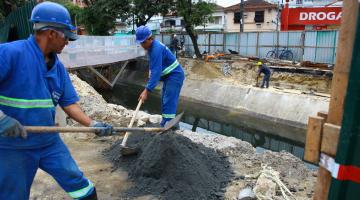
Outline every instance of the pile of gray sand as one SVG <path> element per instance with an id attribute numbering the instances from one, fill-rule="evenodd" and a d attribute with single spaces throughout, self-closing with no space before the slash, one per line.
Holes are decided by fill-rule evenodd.
<path id="1" fill-rule="evenodd" d="M 105 154 L 116 166 L 128 171 L 130 179 L 135 183 L 133 187 L 129 189 L 123 197 L 132 198 L 147 195 L 152 195 L 160 199 L 182 200 L 185 199 L 202 199 L 206 200 L 217 199 L 223 199 L 225 189 L 232 176 L 230 165 L 225 156 L 200 144 L 195 144 L 190 139 L 171 131 L 160 135 L 145 133 L 146 134 L 135 133 L 130 136 L 128 142 L 129 146 L 140 148 L 141 152 L 137 156 L 125 157 L 120 156 L 121 140 L 116 142 L 110 149 L 106 150 Z"/>

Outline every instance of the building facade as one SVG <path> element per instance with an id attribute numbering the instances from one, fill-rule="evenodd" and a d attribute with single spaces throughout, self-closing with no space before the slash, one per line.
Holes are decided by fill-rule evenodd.
<path id="1" fill-rule="evenodd" d="M 302 7 L 301 6 L 295 7 L 291 7 L 290 4 L 285 4 L 284 8 L 281 13 L 281 31 L 296 30 L 331 30 L 340 28 L 342 12 L 342 4 L 335 2 L 330 3 L 324 6 Z"/>
<path id="2" fill-rule="evenodd" d="M 278 12 L 277 5 L 263 0 L 249 0 L 244 2 L 244 11 L 243 15 L 244 23 L 244 31 L 247 32 L 275 31 L 277 27 L 276 23 L 279 23 L 278 17 Z M 224 9 L 225 13 L 226 22 L 226 26 L 225 31 L 228 32 L 240 32 L 240 3 L 235 5 L 228 7 Z"/>
<path id="3" fill-rule="evenodd" d="M 225 8 L 221 6 L 217 5 L 215 12 L 212 15 L 213 20 L 212 21 L 207 23 L 202 26 L 198 26 L 194 28 L 199 31 L 203 30 L 205 32 L 221 32 L 225 31 L 226 27 L 226 15 L 224 10 Z"/>

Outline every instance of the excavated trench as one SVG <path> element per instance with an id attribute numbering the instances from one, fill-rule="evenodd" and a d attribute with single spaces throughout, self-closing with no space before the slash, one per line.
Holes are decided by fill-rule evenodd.
<path id="1" fill-rule="evenodd" d="M 314 115 L 318 111 L 326 110 L 328 102 L 326 98 L 289 94 L 257 89 L 239 85 L 232 80 L 238 79 L 250 83 L 255 70 L 249 64 L 233 63 L 234 77 L 230 78 L 222 77 L 221 69 L 217 64 L 189 63 L 191 61 L 182 61 L 187 75 L 179 105 L 179 111 L 185 111 L 183 128 L 193 129 L 200 128 L 228 136 L 232 136 L 248 142 L 254 146 L 277 151 L 285 150 L 302 159 L 303 157 L 307 118 L 310 115 Z M 120 104 L 132 109 L 136 107 L 138 96 L 143 89 L 147 76 L 147 60 L 138 60 L 127 68 L 113 89 L 103 89 L 99 88 L 101 81 L 95 79 L 85 71 L 79 73 L 82 78 L 92 83 L 109 103 Z M 141 108 L 149 113 L 160 113 L 160 91 L 156 90 Z M 304 75 L 294 75 L 295 78 L 310 80 L 314 83 L 322 82 L 314 86 L 322 91 L 327 87 L 320 86 L 328 83 L 326 76 L 318 78 L 314 77 L 300 78 Z M 301 87 L 308 89 L 311 85 L 300 82 Z M 277 80 L 278 76 L 275 72 L 274 79 Z M 117 73 L 110 73 L 114 77 Z"/>
<path id="2" fill-rule="evenodd" d="M 121 138 L 115 136 L 101 139 L 108 146 L 103 152 L 105 156 L 115 167 L 112 171 L 122 171 L 127 172 L 127 178 L 130 185 L 122 192 L 111 199 L 150 199 L 234 199 L 244 187 L 251 187 L 259 195 L 265 195 L 272 199 L 281 199 L 280 189 L 273 183 L 269 184 L 269 180 L 262 180 L 261 175 L 265 166 L 271 168 L 297 196 L 306 199 L 310 198 L 313 192 L 313 185 L 314 181 L 313 172 L 307 168 L 301 160 L 286 152 L 272 152 L 268 151 L 256 153 L 255 149 L 248 143 L 232 137 L 227 137 L 216 134 L 201 134 L 184 130 L 175 132 L 170 131 L 160 135 L 148 133 L 147 134 L 133 133 L 129 139 L 128 146 L 142 149 L 136 156 L 128 157 L 121 156 L 120 151 Z M 124 126 L 131 117 L 131 111 L 119 105 L 109 104 L 89 86 L 83 82 L 76 86 L 82 90 L 78 93 L 82 98 L 80 104 L 88 115 L 98 120 L 103 120 L 113 124 L 121 122 L 118 126 Z M 116 87 L 107 91 L 111 96 L 107 99 L 114 103 L 117 98 L 129 103 L 121 105 L 130 108 L 134 108 L 136 103 L 138 94 L 142 88 L 131 90 L 129 86 Z M 205 112 L 213 112 L 217 115 L 226 115 L 220 110 L 210 110 L 188 101 L 184 104 L 192 106 L 180 108 L 194 111 L 189 113 L 190 117 L 205 116 L 194 108 L 199 109 Z M 147 102 L 143 110 L 158 109 L 158 107 L 151 108 L 150 105 L 158 105 L 158 95 L 153 94 L 152 101 Z M 119 94 L 120 88 L 124 88 L 127 93 Z M 145 126 L 155 125 L 149 119 Z M 106 92 L 102 92 L 104 97 Z M 142 117 L 138 117 L 140 122 Z M 116 92 L 119 96 L 114 95 Z"/>

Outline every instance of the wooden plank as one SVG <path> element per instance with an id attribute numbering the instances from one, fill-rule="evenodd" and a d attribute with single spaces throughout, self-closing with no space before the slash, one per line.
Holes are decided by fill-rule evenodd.
<path id="1" fill-rule="evenodd" d="M 348 82 L 348 76 L 351 62 L 356 30 L 356 26 L 359 0 L 348 0 L 343 2 L 343 6 L 340 33 L 338 40 L 338 45 L 337 50 L 336 61 L 334 71 L 334 75 L 332 83 L 331 99 L 329 107 L 329 114 L 327 122 L 337 125 L 341 125 L 343 113 L 344 101 L 346 94 Z"/>
<path id="2" fill-rule="evenodd" d="M 87 68 L 91 70 L 89 71 L 91 71 L 104 81 L 106 83 L 110 86 L 111 86 L 111 83 L 106 79 L 108 78 L 106 78 L 100 73 L 95 69 L 93 67 L 89 67 Z"/>
<path id="3" fill-rule="evenodd" d="M 327 121 L 328 116 L 328 112 L 326 111 L 319 111 L 317 114 L 317 116 L 324 118 L 325 121 Z"/>
<path id="4" fill-rule="evenodd" d="M 111 85 L 111 87 L 115 87 L 114 86 L 119 78 L 121 74 L 122 74 L 129 62 L 130 61 L 126 61 L 123 65 L 119 72 L 112 82 Z"/>
<path id="5" fill-rule="evenodd" d="M 335 157 L 338 143 L 340 132 L 341 127 L 339 126 L 327 123 L 325 123 L 323 129 L 323 133 L 321 145 L 321 152 L 325 153 L 333 157 Z"/>
<path id="6" fill-rule="evenodd" d="M 308 126 L 307 130 L 306 141 L 304 159 L 305 160 L 312 163 L 317 164 L 318 164 L 320 156 L 320 149 L 322 134 L 322 128 L 325 121 L 325 119 L 321 117 L 309 117 L 308 122 Z"/>
<path id="7" fill-rule="evenodd" d="M 356 30 L 356 26 L 359 4 L 359 0 L 347 0 L 343 2 L 341 25 L 339 33 L 337 52 L 333 78 L 332 85 L 331 98 L 329 108 L 329 113 L 326 122 L 336 125 L 341 126 L 343 116 L 344 106 L 344 101 L 346 94 L 348 82 L 348 78 L 349 74 L 352 57 L 352 53 L 355 39 Z M 328 199 L 328 195 L 331 182 L 331 177 L 330 173 L 323 172 L 324 169 L 320 167 L 319 170 L 319 175 L 317 180 L 316 191 L 315 189 L 314 199 L 319 200 L 324 200 Z M 324 141 L 324 150 L 331 154 L 333 157 L 336 152 L 336 148 L 334 147 L 331 149 L 326 146 L 329 143 Z M 336 147 L 338 142 L 336 141 Z M 325 134 L 324 131 L 323 138 Z"/>

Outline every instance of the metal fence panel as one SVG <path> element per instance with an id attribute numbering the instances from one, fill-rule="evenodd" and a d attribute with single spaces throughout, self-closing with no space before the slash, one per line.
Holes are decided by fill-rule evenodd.
<path id="1" fill-rule="evenodd" d="M 305 32 L 304 50 L 304 54 L 303 58 L 304 60 L 315 61 L 316 56 L 316 39 L 317 33 L 314 31 L 308 31 L 310 32 Z"/>
<path id="2" fill-rule="evenodd" d="M 335 47 L 336 41 L 336 32 L 332 31 L 321 31 L 317 32 L 317 43 L 316 43 L 318 50 L 316 53 L 316 62 L 331 63 L 335 62 L 334 61 L 334 57 L 336 46 Z"/>
<path id="3" fill-rule="evenodd" d="M 227 50 L 231 49 L 231 50 L 239 52 L 239 33 L 225 33 L 225 52 L 230 52 Z"/>
<path id="4" fill-rule="evenodd" d="M 200 52 L 207 52 L 214 53 L 218 51 L 229 53 L 229 49 L 239 52 L 240 55 L 245 56 L 255 56 L 260 58 L 264 58 L 267 56 L 268 52 L 273 50 L 278 46 L 279 50 L 286 48 L 292 52 L 294 61 L 308 61 L 324 63 L 335 63 L 337 41 L 338 35 L 338 31 L 291 31 L 289 32 L 255 32 L 233 33 L 215 33 L 199 34 L 197 39 Z M 186 36 L 185 45 L 185 51 L 186 55 L 194 55 L 194 49 L 189 36 Z M 170 44 L 170 38 L 167 40 L 163 39 L 165 44 Z M 170 37 L 169 35 L 163 35 L 163 38 Z M 277 42 L 277 38 L 279 38 L 279 42 Z"/>
<path id="5" fill-rule="evenodd" d="M 163 43 L 167 45 L 168 46 L 170 46 L 171 42 L 171 35 L 163 35 Z"/>
<path id="6" fill-rule="evenodd" d="M 289 40 L 288 36 L 288 32 L 280 32 L 279 35 L 279 46 L 288 46 L 288 38 Z"/>
<path id="7" fill-rule="evenodd" d="M 259 46 L 271 46 L 271 47 L 275 45 L 276 45 L 276 32 L 266 32 L 262 33 L 259 33 Z"/>
<path id="8" fill-rule="evenodd" d="M 250 32 L 252 33 L 241 33 L 240 36 L 240 55 L 255 56 L 257 56 L 257 41 L 258 33 L 254 33 Z"/>

